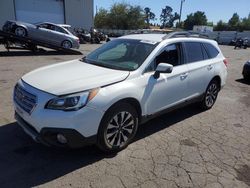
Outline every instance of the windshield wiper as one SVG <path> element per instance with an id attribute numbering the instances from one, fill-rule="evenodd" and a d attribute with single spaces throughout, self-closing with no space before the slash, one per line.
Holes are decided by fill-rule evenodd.
<path id="1" fill-rule="evenodd" d="M 122 67 L 114 66 L 113 64 L 113 66 L 99 62 L 98 62 L 91 60 L 87 59 L 85 55 L 84 57 L 79 60 L 85 63 L 90 64 L 97 66 L 111 69 L 118 70 L 127 71 L 131 71 L 127 69 Z"/>
<path id="2" fill-rule="evenodd" d="M 79 59 L 79 61 L 85 62 L 86 58 L 86 56 L 82 57 L 84 58 Z"/>

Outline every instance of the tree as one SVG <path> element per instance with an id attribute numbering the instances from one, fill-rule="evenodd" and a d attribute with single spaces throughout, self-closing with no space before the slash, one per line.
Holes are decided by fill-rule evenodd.
<path id="1" fill-rule="evenodd" d="M 108 11 L 102 8 L 101 8 L 95 16 L 94 21 L 94 23 L 95 27 L 100 28 L 104 28 L 108 27 L 109 20 L 107 19 L 109 19 L 108 15 Z"/>
<path id="2" fill-rule="evenodd" d="M 129 11 L 127 17 L 128 27 L 124 29 L 141 29 L 145 27 L 144 13 L 141 7 L 139 6 L 129 6 Z"/>
<path id="3" fill-rule="evenodd" d="M 147 24 L 148 29 L 149 28 L 150 22 L 150 20 L 155 20 L 155 15 L 152 11 L 151 13 L 151 9 L 148 7 L 147 6 L 144 10 L 145 14 L 145 20 Z"/>
<path id="4" fill-rule="evenodd" d="M 145 24 L 144 18 L 145 19 L 143 11 L 141 7 L 139 6 L 132 6 L 128 4 L 124 3 L 114 3 L 109 11 L 105 9 L 100 9 L 98 13 L 97 13 L 95 17 L 94 22 L 95 27 L 99 28 L 112 29 L 120 29 L 124 30 L 131 29 L 137 29 L 144 28 Z"/>
<path id="5" fill-rule="evenodd" d="M 166 6 L 163 10 L 162 8 L 162 12 L 160 16 L 160 21 L 162 22 L 162 26 L 163 28 L 166 27 L 173 27 L 174 21 L 179 19 L 179 14 L 175 12 L 176 13 L 172 14 L 173 10 L 170 6 Z"/>
<path id="6" fill-rule="evenodd" d="M 221 20 L 220 20 L 214 28 L 215 31 L 224 31 L 228 30 L 228 24 L 224 22 Z"/>
<path id="7" fill-rule="evenodd" d="M 219 21 L 215 27 L 214 30 L 219 31 L 239 31 L 250 30 L 250 14 L 246 17 L 241 19 L 237 13 L 234 13 L 232 17 L 231 17 L 227 23 L 223 22 L 224 21 Z"/>
<path id="8" fill-rule="evenodd" d="M 188 30 L 192 30 L 194 25 L 207 25 L 207 18 L 205 14 L 205 12 L 197 11 L 197 12 L 189 14 L 184 22 L 184 28 Z"/>
<path id="9" fill-rule="evenodd" d="M 242 21 L 241 26 L 243 31 L 244 30 L 250 30 L 250 12 L 248 16 L 248 17 L 243 18 Z"/>
<path id="10" fill-rule="evenodd" d="M 240 25 L 240 19 L 238 14 L 236 13 L 235 12 L 228 22 L 228 24 L 230 28 L 230 30 L 237 30 Z"/>

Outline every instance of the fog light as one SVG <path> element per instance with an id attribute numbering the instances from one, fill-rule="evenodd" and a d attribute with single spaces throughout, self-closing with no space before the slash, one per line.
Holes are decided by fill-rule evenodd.
<path id="1" fill-rule="evenodd" d="M 67 140 L 65 136 L 61 134 L 57 134 L 57 138 L 58 142 L 62 144 L 66 144 L 67 142 Z"/>

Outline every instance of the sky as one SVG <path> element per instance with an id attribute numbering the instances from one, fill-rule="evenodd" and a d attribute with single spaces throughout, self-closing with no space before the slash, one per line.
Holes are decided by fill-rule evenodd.
<path id="1" fill-rule="evenodd" d="M 209 22 L 213 22 L 215 25 L 220 19 L 226 22 L 232 17 L 233 13 L 237 12 L 241 18 L 243 17 L 247 17 L 250 12 L 250 0 L 184 0 L 183 7 L 182 16 L 181 20 L 185 20 L 187 15 L 194 12 L 199 11 L 203 11 L 206 15 Z M 155 13 L 157 20 L 154 22 L 158 23 L 162 8 L 163 8 L 167 5 L 172 7 L 174 12 L 180 12 L 180 6 L 181 0 L 124 0 L 94 0 L 95 5 L 95 9 L 104 8 L 109 9 L 113 3 L 123 2 L 128 3 L 134 5 L 139 5 L 144 8 L 149 7 L 153 13 Z"/>

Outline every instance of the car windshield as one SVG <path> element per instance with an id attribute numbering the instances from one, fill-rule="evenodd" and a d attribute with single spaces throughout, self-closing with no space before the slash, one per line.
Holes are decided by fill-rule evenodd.
<path id="1" fill-rule="evenodd" d="M 139 40 L 129 39 L 115 39 L 105 44 L 91 53 L 85 57 L 83 59 L 84 62 L 95 65 L 109 68 L 113 69 L 131 71 L 136 70 L 145 60 L 157 45 L 157 43 L 155 42 Z"/>

